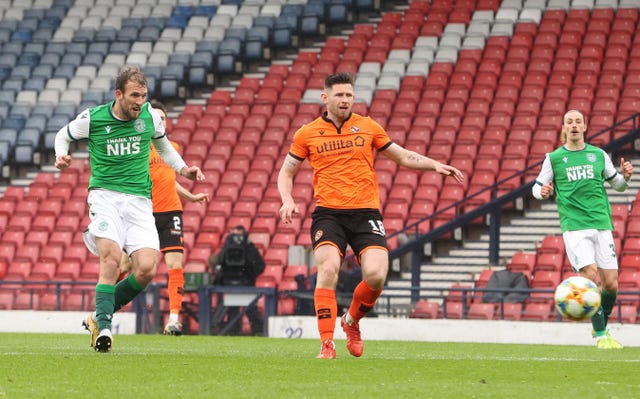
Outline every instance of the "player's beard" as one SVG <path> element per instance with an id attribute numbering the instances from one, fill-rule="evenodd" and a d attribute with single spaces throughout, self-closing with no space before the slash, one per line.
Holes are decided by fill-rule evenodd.
<path id="1" fill-rule="evenodd" d="M 140 114 L 140 109 L 137 110 L 133 107 L 129 107 L 125 112 L 125 116 L 126 116 L 128 120 L 133 120 L 138 118 Z"/>

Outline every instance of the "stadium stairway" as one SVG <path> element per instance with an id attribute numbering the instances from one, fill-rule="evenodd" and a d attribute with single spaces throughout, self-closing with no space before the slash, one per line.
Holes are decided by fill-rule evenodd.
<path id="1" fill-rule="evenodd" d="M 515 253 L 520 251 L 535 253 L 545 236 L 561 234 L 556 204 L 552 202 L 538 202 L 531 197 L 530 207 L 524 211 L 522 216 L 515 217 L 501 226 L 500 245 L 500 265 L 489 265 L 489 235 L 486 228 L 477 238 L 460 240 L 459 246 L 443 254 L 433 255 L 429 261 L 422 264 L 421 269 L 421 296 L 425 297 L 446 295 L 448 289 L 455 285 L 462 285 L 473 287 L 482 271 L 488 268 L 495 270 L 501 270 L 505 268 Z M 632 178 L 629 188 L 624 192 L 620 193 L 607 186 L 607 191 L 611 204 L 626 204 L 630 207 L 640 189 L 640 182 Z M 390 280 L 387 285 L 395 289 L 409 288 L 411 284 L 411 273 L 403 273 L 400 278 Z M 409 290 L 393 291 L 394 294 L 406 294 L 408 298 L 394 298 L 391 301 L 392 306 L 400 311 L 403 307 L 410 308 Z M 640 158 L 630 159 L 636 171 L 640 170 Z M 386 302 L 378 306 L 387 306 Z M 620 250 L 617 255 L 621 256 Z"/>

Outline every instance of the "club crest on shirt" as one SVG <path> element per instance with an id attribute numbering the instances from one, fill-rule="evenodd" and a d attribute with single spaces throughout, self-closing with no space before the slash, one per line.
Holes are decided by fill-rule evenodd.
<path id="1" fill-rule="evenodd" d="M 321 230 L 317 230 L 314 235 L 314 241 L 318 242 L 317 241 L 323 236 L 323 231 Z"/>
<path id="2" fill-rule="evenodd" d="M 596 157 L 595 154 L 590 153 L 588 154 L 587 155 L 587 160 L 590 162 L 594 162 L 596 161 Z"/>
<path id="3" fill-rule="evenodd" d="M 101 221 L 98 226 L 99 231 L 103 232 L 107 230 L 108 228 L 108 222 L 104 221 Z"/>
<path id="4" fill-rule="evenodd" d="M 134 129 L 138 132 L 142 132 L 146 129 L 146 125 L 143 119 L 138 119 L 134 121 Z"/>
<path id="5" fill-rule="evenodd" d="M 567 163 L 568 159 L 567 157 L 563 157 L 562 159 L 564 163 Z"/>
<path id="6" fill-rule="evenodd" d="M 360 129 L 358 126 L 354 126 L 350 128 L 350 131 L 353 133 L 357 133 L 361 130 Z"/>

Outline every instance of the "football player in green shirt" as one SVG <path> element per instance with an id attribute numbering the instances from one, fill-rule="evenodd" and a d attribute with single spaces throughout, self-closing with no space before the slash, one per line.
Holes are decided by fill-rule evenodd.
<path id="1" fill-rule="evenodd" d="M 612 232 L 613 228 L 610 203 L 604 185 L 605 181 L 617 191 L 624 192 L 633 173 L 633 165 L 621 158 L 619 172 L 614 166 L 608 154 L 601 149 L 585 142 L 586 122 L 583 114 L 576 110 L 570 110 L 564 115 L 560 141 L 565 144 L 547 155 L 532 190 L 534 198 L 546 200 L 555 194 L 560 222 L 567 255 L 574 271 L 595 282 L 601 280 L 601 306 L 591 320 L 598 348 L 607 349 L 623 348 L 611 335 L 607 328 L 607 322 L 616 301 L 618 286 L 618 265 L 615 246 Z"/>
<path id="2" fill-rule="evenodd" d="M 152 184 L 149 173 L 149 154 L 151 140 L 166 163 L 182 176 L 195 180 L 204 180 L 204 175 L 197 166 L 188 166 L 166 137 L 163 123 L 159 115 L 147 101 L 147 80 L 139 68 L 124 65 L 115 81 L 115 101 L 85 110 L 57 133 L 55 138 L 56 166 L 60 170 L 70 166 L 69 143 L 87 138 L 91 167 L 88 198 L 90 223 L 84 234 L 84 240 L 89 250 L 100 258 L 100 274 L 96 287 L 95 318 L 90 314 L 83 323 L 91 334 L 91 345 L 98 352 L 110 352 L 112 344 L 111 324 L 113 313 L 129 303 L 154 277 L 157 270 L 159 255 L 159 239 L 152 210 L 151 193 Z M 130 254 L 133 261 L 132 272 L 129 277 L 117 283 L 119 261 L 123 250 Z"/>

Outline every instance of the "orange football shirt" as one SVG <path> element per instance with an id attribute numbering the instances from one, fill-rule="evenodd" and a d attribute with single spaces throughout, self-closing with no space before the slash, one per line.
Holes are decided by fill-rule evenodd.
<path id="1" fill-rule="evenodd" d="M 392 142 L 385 130 L 371 118 L 352 113 L 340 128 L 323 115 L 296 131 L 289 153 L 298 160 L 308 158 L 313 171 L 314 195 L 318 206 L 337 209 L 359 209 L 364 208 L 379 209 L 380 204 L 377 177 L 374 168 L 375 150 L 381 151 L 387 148 Z"/>
<path id="2" fill-rule="evenodd" d="M 150 168 L 150 177 L 153 183 L 152 190 L 153 213 L 176 211 L 181 211 L 183 208 L 180 198 L 176 190 L 176 172 L 167 164 L 164 161 L 153 145 L 151 145 L 149 162 Z M 177 143 L 171 142 L 177 152 L 179 148 Z"/>

